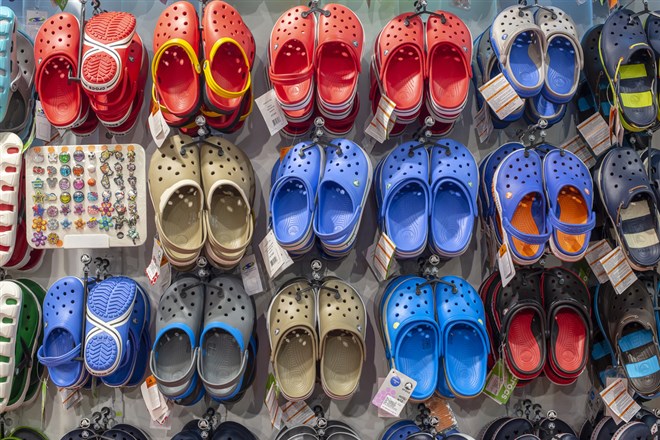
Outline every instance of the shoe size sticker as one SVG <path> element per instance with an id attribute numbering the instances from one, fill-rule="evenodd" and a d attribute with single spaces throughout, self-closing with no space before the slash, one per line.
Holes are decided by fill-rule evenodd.
<path id="1" fill-rule="evenodd" d="M 620 246 L 617 247 L 599 260 L 602 265 L 610 282 L 611 282 L 617 294 L 621 294 L 637 280 L 637 278 L 634 272 L 625 258 L 625 256 Z"/>
<path id="2" fill-rule="evenodd" d="M 396 105 L 393 101 L 384 95 L 380 99 L 376 113 L 365 130 L 365 133 L 373 138 L 379 143 L 384 143 L 389 137 L 389 135 L 396 121 L 396 116 L 394 112 Z"/>
<path id="3" fill-rule="evenodd" d="M 263 117 L 271 136 L 276 134 L 288 124 L 284 113 L 276 97 L 274 89 L 271 89 L 263 95 L 256 99 L 255 101 Z"/>
<path id="4" fill-rule="evenodd" d="M 604 119 L 599 113 L 596 113 L 583 122 L 577 125 L 577 129 L 584 139 L 587 144 L 591 149 L 595 156 L 598 157 L 607 151 L 611 147 L 609 126 Z"/>
<path id="5" fill-rule="evenodd" d="M 602 391 L 601 391 L 600 395 L 607 407 L 618 417 L 626 423 L 630 421 L 641 408 L 633 399 L 628 391 L 626 379 L 617 378 Z"/>
<path id="6" fill-rule="evenodd" d="M 502 73 L 492 79 L 478 89 L 490 107 L 495 113 L 499 119 L 503 120 L 524 105 L 523 101 L 518 95 Z"/>
<path id="7" fill-rule="evenodd" d="M 493 132 L 494 128 L 491 118 L 490 112 L 488 106 L 484 105 L 477 113 L 475 116 L 475 124 L 476 132 L 479 138 L 480 143 L 484 143 L 490 136 Z"/>
<path id="8" fill-rule="evenodd" d="M 401 373 L 395 369 L 391 369 L 372 401 L 372 404 L 395 417 L 399 416 L 410 398 L 417 384 L 415 380 Z"/>
<path id="9" fill-rule="evenodd" d="M 486 382 L 483 393 L 499 404 L 502 405 L 506 404 L 512 395 L 516 387 L 518 380 L 509 370 L 500 358 L 495 364 L 489 373 Z"/>
<path id="10" fill-rule="evenodd" d="M 38 99 L 35 103 L 35 137 L 47 143 L 51 143 L 60 135 L 53 127 L 50 123 L 45 114 L 41 103 Z"/>
<path id="11" fill-rule="evenodd" d="M 576 135 L 576 136 L 564 143 L 560 148 L 573 153 L 590 169 L 596 164 L 596 159 L 589 148 L 580 135 Z"/>
<path id="12" fill-rule="evenodd" d="M 612 249 L 607 240 L 601 240 L 601 241 L 591 244 L 588 249 L 585 255 L 585 258 L 590 267 L 600 284 L 606 283 L 609 279 L 605 270 L 600 260 L 612 251 Z"/>

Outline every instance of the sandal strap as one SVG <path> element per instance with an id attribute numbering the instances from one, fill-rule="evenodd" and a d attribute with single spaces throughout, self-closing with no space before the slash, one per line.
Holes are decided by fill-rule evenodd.
<path id="1" fill-rule="evenodd" d="M 502 218 L 502 225 L 505 231 L 510 235 L 516 238 L 525 243 L 535 245 L 542 245 L 546 243 L 549 239 L 551 235 L 552 231 L 546 231 L 542 233 L 536 234 L 531 234 L 523 232 L 514 227 L 508 218 Z"/>
<path id="2" fill-rule="evenodd" d="M 224 44 L 233 44 L 238 48 L 246 65 L 251 69 L 250 61 L 243 47 L 235 40 L 229 37 L 224 37 L 217 40 L 212 47 L 208 59 L 204 61 L 203 70 L 206 81 L 206 83 L 213 92 L 223 98 L 229 99 L 240 98 L 248 91 L 251 85 L 251 72 L 248 70 L 244 88 L 237 92 L 227 90 L 221 87 L 215 80 L 211 71 L 211 64 L 209 60 L 210 59 L 214 59 L 219 48 Z"/>
<path id="3" fill-rule="evenodd" d="M 44 352 L 44 348 L 43 344 L 38 350 L 37 355 L 39 362 L 43 365 L 47 367 L 56 367 L 65 364 L 74 360 L 81 355 L 82 345 L 83 344 L 79 343 L 73 349 L 66 353 L 58 356 L 45 356 Z"/>
<path id="4" fill-rule="evenodd" d="M 581 235 L 586 234 L 592 231 L 596 224 L 596 219 L 595 212 L 592 211 L 586 223 L 579 224 L 575 224 L 563 222 L 558 218 L 554 212 L 549 212 L 548 220 L 551 226 L 556 230 L 569 235 Z"/>

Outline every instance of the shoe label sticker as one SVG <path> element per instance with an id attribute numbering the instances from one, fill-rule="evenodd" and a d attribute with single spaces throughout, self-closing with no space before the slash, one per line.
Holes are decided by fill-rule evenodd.
<path id="1" fill-rule="evenodd" d="M 502 287 L 506 287 L 510 281 L 514 278 L 516 272 L 514 264 L 512 258 L 511 254 L 506 243 L 507 240 L 506 233 L 504 233 L 504 241 L 505 241 L 499 249 L 497 257 L 499 271 L 501 275 L 502 283 Z"/>
<path id="2" fill-rule="evenodd" d="M 389 373 L 378 390 L 372 401 L 373 405 L 382 410 L 395 417 L 399 416 L 404 408 L 416 386 L 417 382 L 411 378 L 401 373 L 395 369 L 391 369 Z"/>
<path id="3" fill-rule="evenodd" d="M 294 263 L 288 253 L 280 246 L 275 237 L 272 228 L 266 235 L 259 245 L 259 247 L 264 265 L 270 279 L 274 279 L 279 275 L 287 268 Z"/>
<path id="4" fill-rule="evenodd" d="M 377 416 L 380 418 L 395 418 L 395 416 L 384 410 L 379 407 L 377 411 Z M 377 380 L 378 387 L 380 390 L 380 388 L 383 384 L 386 378 L 380 377 Z"/>
<path id="5" fill-rule="evenodd" d="M 509 370 L 500 358 L 495 364 L 489 373 L 486 382 L 483 393 L 499 404 L 502 405 L 506 404 L 512 395 L 516 387 L 518 380 Z"/>
<path id="6" fill-rule="evenodd" d="M 253 253 L 242 258 L 239 264 L 241 276 L 246 293 L 251 296 L 260 293 L 264 291 L 262 279 L 256 257 Z"/>
<path id="7" fill-rule="evenodd" d="M 399 268 L 398 264 L 394 258 L 396 247 L 392 240 L 385 233 L 381 233 L 377 242 L 369 247 L 366 252 L 366 259 L 369 266 L 380 283 L 386 280 L 397 272 Z"/>
<path id="8" fill-rule="evenodd" d="M 610 282 L 611 282 L 617 294 L 621 294 L 638 279 L 637 278 L 634 272 L 625 258 L 625 256 L 620 246 L 617 247 L 599 260 L 602 265 Z"/>
<path id="9" fill-rule="evenodd" d="M 396 105 L 391 99 L 383 95 L 379 102 L 377 110 L 373 118 L 369 123 L 364 132 L 380 143 L 384 143 L 389 137 L 389 135 L 396 121 L 396 116 L 394 112 Z"/>
<path id="10" fill-rule="evenodd" d="M 163 116 L 162 112 L 160 108 L 158 108 L 155 113 L 150 113 L 148 119 L 148 123 L 150 131 L 155 143 L 159 149 L 168 137 L 170 132 L 170 128 Z"/>
<path id="11" fill-rule="evenodd" d="M 284 113 L 276 97 L 274 89 L 271 89 L 263 95 L 256 99 L 255 101 L 263 117 L 271 136 L 276 134 L 288 124 Z"/>
<path id="12" fill-rule="evenodd" d="M 279 391 L 277 383 L 273 374 L 269 373 L 266 386 L 267 390 L 264 402 L 268 410 L 271 423 L 271 425 L 274 429 L 279 431 L 282 425 L 282 411 L 278 403 Z"/>
<path id="13" fill-rule="evenodd" d="M 479 138 L 480 143 L 484 143 L 490 136 L 493 132 L 494 128 L 491 118 L 490 112 L 488 107 L 484 105 L 477 113 L 475 116 L 475 124 L 476 132 Z"/>
<path id="14" fill-rule="evenodd" d="M 596 159 L 591 151 L 580 135 L 575 136 L 559 147 L 573 153 L 590 169 L 596 164 Z"/>
<path id="15" fill-rule="evenodd" d="M 576 126 L 579 132 L 596 157 L 597 157 L 606 152 L 611 147 L 610 136 L 610 130 L 608 125 L 600 113 L 596 113 Z"/>
<path id="16" fill-rule="evenodd" d="M 600 392 L 600 396 L 605 404 L 612 412 L 617 417 L 627 423 L 634 417 L 641 408 L 633 399 L 628 391 L 627 380 L 621 378 L 617 378 L 612 380 L 604 390 Z"/>
<path id="17" fill-rule="evenodd" d="M 149 291 L 154 290 L 156 303 L 160 298 L 160 297 L 171 284 L 171 267 L 164 253 L 157 234 L 154 238 L 154 242 L 151 259 L 149 264 L 145 270 L 145 272 L 150 284 L 154 288 Z"/>
<path id="18" fill-rule="evenodd" d="M 26 32 L 31 38 L 34 41 L 40 27 L 45 22 L 49 15 L 46 10 L 32 9 L 28 9 L 26 12 L 26 24 L 25 28 Z"/>
<path id="19" fill-rule="evenodd" d="M 310 407 L 303 401 L 298 401 L 296 402 L 286 402 L 281 408 L 282 417 L 284 425 L 288 427 L 292 427 L 301 425 L 316 426 L 317 417 Z"/>
<path id="20" fill-rule="evenodd" d="M 524 102 L 518 95 L 502 73 L 492 79 L 478 89 L 490 107 L 495 113 L 499 119 L 503 120 L 524 105 Z"/>
<path id="21" fill-rule="evenodd" d="M 70 409 L 75 407 L 81 402 L 83 398 L 81 392 L 77 389 L 62 388 L 58 388 L 58 393 L 60 397 L 61 402 L 65 409 Z"/>

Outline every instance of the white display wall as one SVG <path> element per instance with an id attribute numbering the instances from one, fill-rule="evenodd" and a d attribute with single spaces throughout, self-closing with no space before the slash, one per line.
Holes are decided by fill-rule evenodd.
<path id="1" fill-rule="evenodd" d="M 353 284 L 368 305 L 367 358 L 358 392 L 348 401 L 330 402 L 319 385 L 309 403 L 323 405 L 329 418 L 342 420 L 350 424 L 366 439 L 376 439 L 391 420 L 379 418 L 370 402 L 377 389 L 377 378 L 386 376 L 388 369 L 375 316 L 378 300 L 384 286 L 379 284 L 367 265 L 364 254 L 375 239 L 377 232 L 375 199 L 371 196 L 363 220 L 356 249 L 343 261 L 325 263 L 326 273 L 335 275 Z M 51 439 L 57 439 L 77 425 L 81 417 L 89 416 L 94 409 L 113 404 L 124 413 L 123 420 L 146 430 L 155 439 L 172 437 L 188 421 L 203 414 L 210 403 L 204 400 L 192 408 L 174 407 L 170 431 L 150 429 L 150 419 L 138 389 L 120 391 L 99 387 L 96 398 L 90 391 L 84 391 L 84 402 L 75 409 L 65 410 L 54 386 L 49 384 L 45 405 L 43 429 Z M 486 397 L 450 402 L 463 432 L 476 436 L 484 425 L 495 417 L 513 413 L 513 403 L 526 397 L 542 405 L 545 410 L 553 409 L 576 429 L 580 428 L 586 414 L 586 395 L 591 387 L 586 371 L 574 385 L 559 388 L 544 378 L 535 379 L 532 384 L 516 391 L 509 407 L 500 406 Z M 241 401 L 226 407 L 226 417 L 249 427 L 259 439 L 274 438 L 264 403 L 265 383 L 269 370 L 269 350 L 264 313 L 274 292 L 288 278 L 310 274 L 310 260 L 318 255 L 313 253 L 298 261 L 272 283 L 274 289 L 256 296 L 259 337 L 257 377 L 253 386 Z M 151 220 L 146 244 L 138 249 L 90 250 L 62 250 L 49 252 L 41 269 L 29 276 L 47 288 L 57 279 L 66 275 L 81 275 L 80 255 L 84 254 L 111 259 L 111 273 L 128 275 L 148 288 L 144 270 L 151 256 L 154 226 Z M 267 205 L 272 164 L 278 159 L 278 149 L 293 142 L 279 136 L 269 137 L 264 121 L 256 108 L 242 130 L 227 138 L 247 152 L 253 164 L 259 188 L 255 202 L 256 228 L 253 250 L 267 232 Z M 354 130 L 346 137 L 361 144 L 366 139 L 363 130 L 370 116 L 368 71 L 371 52 L 377 34 L 389 20 L 400 13 L 413 10 L 413 1 L 338 0 L 355 11 L 362 21 L 366 37 L 359 91 L 362 107 Z M 266 92 L 264 71 L 269 33 L 280 14 L 296 4 L 307 3 L 290 0 L 228 0 L 240 12 L 253 33 L 257 44 L 257 54 L 253 74 L 255 97 Z M 518 123 L 501 132 L 495 132 L 487 143 L 480 145 L 476 139 L 472 116 L 475 112 L 473 99 L 449 136 L 467 145 L 479 161 L 491 150 L 502 143 L 514 139 L 516 130 L 523 127 L 525 123 Z M 160 13 L 166 6 L 163 0 L 103 1 L 102 9 L 129 11 L 138 18 L 138 32 L 152 55 L 153 31 Z M 484 247 L 479 231 L 464 256 L 442 263 L 440 274 L 464 276 L 476 289 L 487 274 Z M 441 8 L 460 15 L 466 22 L 475 38 L 488 26 L 502 4 L 489 0 L 470 0 L 471 10 L 458 9 L 453 0 L 429 1 L 430 9 Z M 581 4 L 575 0 L 540 0 L 544 4 L 557 5 L 572 15 L 578 25 L 581 37 L 593 23 L 603 22 L 607 8 L 588 0 Z M 67 144 L 122 143 L 139 143 L 145 147 L 148 157 L 156 148 L 146 128 L 147 102 L 134 133 L 109 141 L 100 130 L 82 141 L 68 134 L 59 142 Z M 58 10 L 46 0 L 1 0 L 0 4 L 13 8 L 23 24 L 28 10 L 36 8 L 54 13 Z M 10 415 L 15 424 L 41 427 L 41 404 L 40 400 Z M 563 123 L 549 129 L 547 141 L 558 146 L 575 133 L 573 111 L 567 114 Z M 376 145 L 371 153 L 374 165 L 396 144 L 409 139 L 413 132 L 412 127 L 402 136 L 391 140 L 385 145 Z M 161 292 L 150 289 L 153 311 Z M 74 12 L 81 6 L 76 0 L 70 0 L 67 10 Z M 404 271 L 416 271 L 416 263 L 404 263 Z M 660 9 L 660 1 L 651 2 L 651 9 Z M 639 0 L 632 8 L 642 8 Z M 151 207 L 148 218 L 153 218 Z"/>

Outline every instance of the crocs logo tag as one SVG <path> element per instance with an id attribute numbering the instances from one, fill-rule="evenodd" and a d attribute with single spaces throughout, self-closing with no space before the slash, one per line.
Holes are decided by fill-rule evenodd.
<path id="1" fill-rule="evenodd" d="M 363 330 L 361 325 L 358 325 L 357 328 L 358 332 L 362 333 Z"/>
<path id="2" fill-rule="evenodd" d="M 506 196 L 506 199 L 511 199 L 512 197 L 512 192 L 507 192 L 505 196 Z"/>
<path id="3" fill-rule="evenodd" d="M 359 47 L 359 42 L 357 41 L 353 41 L 353 44 L 356 48 Z"/>
<path id="4" fill-rule="evenodd" d="M 383 54 L 386 55 L 388 55 L 389 51 L 390 50 L 384 50 Z"/>
<path id="5" fill-rule="evenodd" d="M 392 327 L 396 330 L 399 326 L 400 324 L 399 322 L 395 322 Z"/>
<path id="6" fill-rule="evenodd" d="M 356 180 L 353 182 L 354 186 L 359 187 L 360 185 L 360 184 L 359 180 Z"/>
<path id="7" fill-rule="evenodd" d="M 483 320 L 479 318 L 478 321 L 481 325 L 484 325 L 483 321 L 481 321 Z"/>
<path id="8" fill-rule="evenodd" d="M 586 195 L 590 195 L 590 192 L 588 188 L 585 188 L 584 191 Z"/>
<path id="9" fill-rule="evenodd" d="M 464 53 L 465 51 L 467 53 L 468 52 L 468 48 L 465 46 L 463 46 Z"/>
<path id="10" fill-rule="evenodd" d="M 471 181 L 469 181 L 468 184 L 469 187 L 473 187 L 473 182 Z"/>
<path id="11" fill-rule="evenodd" d="M 502 36 L 502 40 L 506 40 L 508 38 L 508 34 L 503 34 Z"/>
<path id="12" fill-rule="evenodd" d="M 280 45 L 276 44 L 275 43 L 274 50 L 277 50 L 279 46 Z"/>

